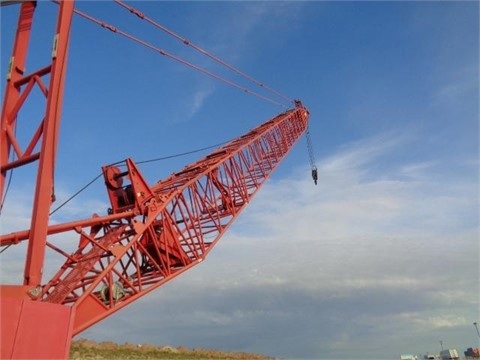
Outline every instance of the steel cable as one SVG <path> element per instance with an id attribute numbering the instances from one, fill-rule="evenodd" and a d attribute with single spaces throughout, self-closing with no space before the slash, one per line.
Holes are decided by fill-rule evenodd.
<path id="1" fill-rule="evenodd" d="M 74 9 L 74 13 L 100 26 L 137 43 L 158 53 L 171 59 L 181 63 L 186 66 L 205 74 L 215 79 L 225 83 L 246 93 L 257 97 L 263 100 L 284 108 L 288 108 L 287 106 L 277 101 L 258 93 L 248 89 L 220 76 L 213 73 L 201 67 L 191 63 L 162 49 L 155 46 L 130 34 L 123 31 L 116 27 L 95 18 L 77 9 Z M 57 5 L 59 1 L 53 0 Z"/>
<path id="2" fill-rule="evenodd" d="M 286 96 L 252 77 L 233 66 L 229 64 L 225 61 L 214 55 L 210 53 L 204 49 L 185 38 L 177 34 L 171 30 L 148 17 L 142 12 L 138 10 L 133 7 L 126 4 L 120 0 L 114 0 L 118 5 L 126 9 L 141 19 L 146 21 L 154 26 L 170 35 L 180 41 L 187 46 L 189 46 L 206 56 L 229 69 L 245 78 L 254 83 L 260 87 L 292 103 L 295 101 Z"/>

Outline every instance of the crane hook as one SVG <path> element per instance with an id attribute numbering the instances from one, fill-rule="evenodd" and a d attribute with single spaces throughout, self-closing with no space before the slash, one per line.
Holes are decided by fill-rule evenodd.
<path id="1" fill-rule="evenodd" d="M 314 181 L 315 185 L 317 185 L 318 175 L 317 169 L 316 166 L 313 166 L 312 169 L 312 177 Z"/>

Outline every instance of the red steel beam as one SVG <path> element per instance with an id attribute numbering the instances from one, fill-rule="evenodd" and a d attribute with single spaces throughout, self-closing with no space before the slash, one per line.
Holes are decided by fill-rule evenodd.
<path id="1" fill-rule="evenodd" d="M 0 164 L 2 169 L 0 176 L 0 195 L 3 199 L 7 173 L 5 168 L 9 161 L 12 142 L 7 132 L 8 128 L 16 128 L 17 113 L 11 113 L 22 95 L 20 87 L 15 84 L 21 80 L 24 74 L 33 17 L 36 5 L 36 1 L 26 1 L 21 5 L 15 40 L 13 50 L 8 69 L 7 78 L 2 109 L 0 135 Z"/>
<path id="2" fill-rule="evenodd" d="M 53 37 L 53 44 L 51 52 L 51 63 L 27 75 L 25 69 L 36 1 L 26 1 L 21 4 L 19 17 L 12 55 L 9 66 L 1 118 L 0 131 L 0 201 L 4 202 L 6 180 L 9 171 L 38 160 L 38 167 L 34 192 L 31 222 L 28 237 L 28 245 L 24 270 L 24 285 L 37 286 L 41 285 L 48 228 L 50 206 L 54 200 L 54 172 L 63 98 L 63 91 L 67 65 L 67 58 L 70 28 L 74 7 L 74 0 L 64 0 L 59 3 L 56 31 Z M 32 89 L 36 84 L 46 97 L 45 110 L 37 116 L 40 120 L 35 132 L 24 150 L 16 137 L 15 132 L 21 111 L 28 99 Z M 45 76 L 49 76 L 48 88 L 41 79 Z"/>
<path id="3" fill-rule="evenodd" d="M 23 285 L 0 285 L 0 304 L 2 316 L 0 336 L 0 348 L 1 358 L 43 358 L 66 358 L 70 347 L 74 316 L 74 308 L 59 304 L 32 301 L 32 297 L 37 297 L 42 280 L 42 274 L 47 243 L 47 234 L 50 206 L 53 200 L 54 168 L 62 106 L 64 82 L 66 71 L 70 27 L 74 4 L 73 0 L 63 0 L 58 9 L 57 24 L 53 39 L 53 46 L 45 47 L 51 54 L 51 63 L 25 76 L 26 66 L 36 1 L 25 1 L 21 3 L 13 49 L 8 71 L 0 124 L 0 202 L 2 207 L 6 194 L 6 180 L 13 170 L 38 160 L 37 176 L 33 197 L 32 217 L 28 237 L 29 242 L 25 259 L 24 278 Z M 18 121 L 24 121 L 22 111 L 29 100 L 36 85 L 45 96 L 45 107 L 37 112 L 38 125 L 28 126 L 36 131 L 23 147 L 20 140 L 27 138 L 24 133 L 17 138 L 16 131 Z M 48 78 L 48 85 L 42 81 L 42 77 Z M 2 2 L 2 5 L 10 4 L 15 2 Z"/>
<path id="4" fill-rule="evenodd" d="M 44 261 L 50 207 L 54 199 L 54 170 L 62 108 L 64 83 L 66 72 L 70 29 L 74 6 L 74 1 L 61 1 L 59 9 L 56 31 L 54 38 L 50 76 L 50 84 L 47 99 L 45 115 L 43 122 L 43 132 L 38 169 L 31 225 L 24 274 L 24 285 L 30 285 L 37 286 L 41 284 Z"/>
<path id="5" fill-rule="evenodd" d="M 70 231 L 76 231 L 81 228 L 109 224 L 118 219 L 127 219 L 129 215 L 134 218 L 135 214 L 131 213 L 132 214 L 117 214 L 101 216 L 96 215 L 91 218 L 59 224 L 51 225 L 47 228 L 47 235 L 52 235 Z M 22 241 L 28 240 L 30 235 L 30 230 L 24 230 L 4 235 L 0 235 L 0 247 L 16 244 Z"/>

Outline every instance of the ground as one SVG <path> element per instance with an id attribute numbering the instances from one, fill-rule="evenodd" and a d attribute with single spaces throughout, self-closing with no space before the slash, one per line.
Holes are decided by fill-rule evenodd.
<path id="1" fill-rule="evenodd" d="M 154 359 L 253 359 L 273 359 L 273 358 L 261 355 L 244 353 L 229 353 L 216 350 L 202 349 L 190 349 L 183 347 L 159 346 L 155 346 L 147 344 L 133 344 L 129 343 L 121 344 L 117 344 L 113 342 L 102 342 L 98 343 L 94 341 L 81 339 L 83 340 L 73 341 L 70 350 L 70 360 L 76 360 L 99 359 L 143 359 L 147 360 Z"/>

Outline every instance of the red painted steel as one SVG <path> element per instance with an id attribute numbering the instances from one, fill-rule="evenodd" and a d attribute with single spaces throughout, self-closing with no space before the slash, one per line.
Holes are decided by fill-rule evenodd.
<path id="1" fill-rule="evenodd" d="M 10 153 L 13 149 L 19 159 L 28 162 L 26 159 L 32 154 L 22 152 L 14 134 L 14 129 L 16 124 L 18 109 L 24 101 L 20 99 L 23 97 L 20 87 L 15 84 L 22 80 L 25 70 L 25 66 L 33 19 L 36 2 L 32 1 L 22 3 L 17 28 L 16 36 L 13 50 L 8 69 L 7 78 L 7 82 L 4 95 L 4 99 L 2 108 L 0 136 L 0 164 L 1 168 L 0 185 L 0 196 L 4 194 L 7 170 L 13 166 L 9 165 L 9 159 Z"/>
<path id="2" fill-rule="evenodd" d="M 119 164 L 104 166 L 102 170 L 111 207 L 106 215 L 54 225 L 48 225 L 50 205 L 54 199 L 53 177 L 65 75 L 70 23 L 73 10 L 73 1 L 60 1 L 57 27 L 51 64 L 28 75 L 23 74 L 35 2 L 22 2 L 18 28 L 2 111 L 1 128 L 1 190 L 3 195 L 8 171 L 39 159 L 31 225 L 30 229 L 0 236 L 0 245 L 5 246 L 28 240 L 23 285 L 0 285 L 2 312 L 2 357 L 29 356 L 38 357 L 50 357 L 50 350 L 61 357 L 66 357 L 71 337 L 129 304 L 204 260 L 209 252 L 307 129 L 309 112 L 298 100 L 295 107 L 275 117 L 203 158 L 153 185 L 149 185 L 133 161 L 128 159 Z M 43 118 L 23 151 L 15 135 L 16 117 L 36 84 L 46 97 L 46 108 Z M 65 263 L 50 280 L 42 281 L 42 271 L 46 250 Z M 78 244 L 72 252 L 71 233 L 79 234 Z M 53 322 L 52 333 L 40 326 Z M 48 87 L 41 79 L 45 76 L 49 77 Z"/>
<path id="3" fill-rule="evenodd" d="M 2 295 L 0 298 L 0 308 L 2 316 L 0 329 L 1 335 L 0 359 L 67 359 L 72 337 L 73 318 L 72 314 L 74 308 L 62 305 L 42 302 L 37 302 L 7 297 Z"/>
<path id="4" fill-rule="evenodd" d="M 73 333 L 78 333 L 201 262 L 305 131 L 308 120 L 308 111 L 300 103 L 296 108 L 283 113 L 218 149 L 209 155 L 152 186 L 148 185 L 133 161 L 128 158 L 123 164 L 103 167 L 103 173 L 111 205 L 108 215 L 62 224 L 51 225 L 46 231 L 50 235 L 74 231 L 80 234 L 77 250 L 70 254 L 59 245 L 47 241 L 47 246 L 66 260 L 61 268 L 36 296 L 29 294 L 36 300 L 72 306 L 76 309 Z M 0 237 L 2 245 L 27 240 L 29 234 L 27 230 Z"/>
<path id="5" fill-rule="evenodd" d="M 48 66 L 24 76 L 27 52 L 36 2 L 24 2 L 21 7 L 13 53 L 10 64 L 2 112 L 0 137 L 1 141 L 0 164 L 0 193 L 3 199 L 5 188 L 5 182 L 8 171 L 36 160 L 39 160 L 31 222 L 24 274 L 24 284 L 32 286 L 34 293 L 42 281 L 42 271 L 44 263 L 46 240 L 50 206 L 54 199 L 54 168 L 63 95 L 63 88 L 66 71 L 69 36 L 74 1 L 62 1 L 59 6 L 56 30 L 53 39 L 51 62 Z M 36 131 L 23 151 L 15 135 L 15 131 L 19 113 L 35 85 L 39 86 L 46 99 L 46 107 Z M 48 88 L 41 79 L 46 75 L 50 78 Z M 9 160 L 12 149 L 16 156 L 15 160 Z"/>
<path id="6" fill-rule="evenodd" d="M 7 177 L 10 171 L 38 160 L 38 167 L 33 200 L 31 223 L 28 235 L 28 246 L 26 255 L 23 286 L 0 286 L 1 318 L 1 358 L 27 359 L 67 358 L 72 336 L 74 308 L 58 304 L 31 301 L 30 297 L 37 297 L 40 291 L 47 239 L 50 206 L 54 199 L 54 169 L 62 105 L 63 89 L 67 65 L 67 57 L 70 27 L 74 4 L 73 1 L 62 1 L 58 9 L 56 32 L 52 35 L 51 63 L 27 75 L 25 67 L 34 14 L 37 1 L 26 1 L 21 4 L 13 51 L 9 66 L 2 110 L 0 129 L 0 197 L 3 205 Z M 21 117 L 21 112 L 30 97 L 36 85 L 45 97 L 45 111 L 39 115 L 38 124 L 32 136 L 23 146 L 16 134 L 17 123 Z M 33 119 L 27 119 L 33 124 Z"/>

